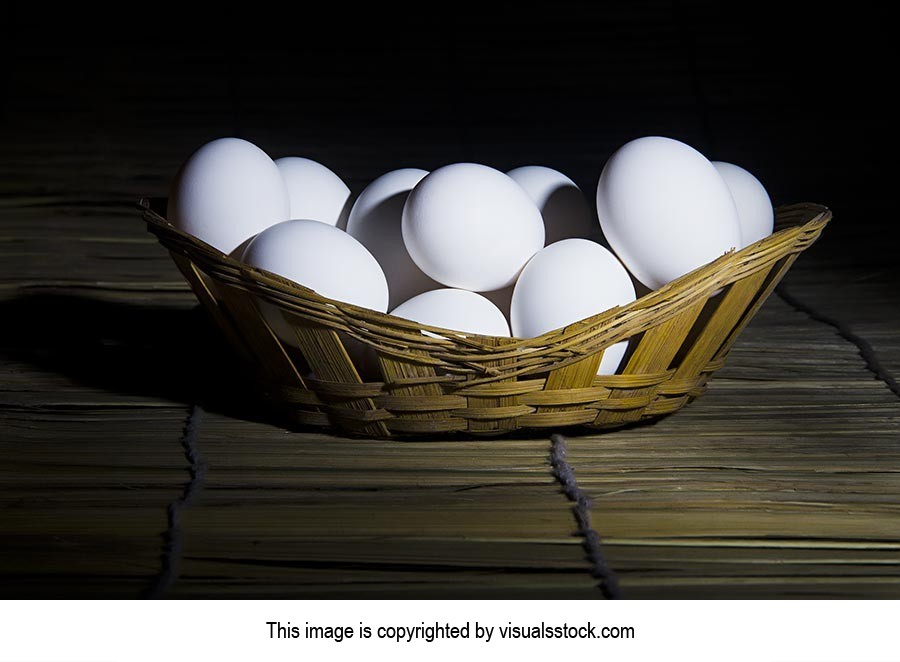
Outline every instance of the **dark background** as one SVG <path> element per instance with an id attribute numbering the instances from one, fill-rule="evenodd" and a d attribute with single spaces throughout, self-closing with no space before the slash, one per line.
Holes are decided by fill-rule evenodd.
<path id="1" fill-rule="evenodd" d="M 207 139 L 233 134 L 256 142 L 274 157 L 292 154 L 313 157 L 331 167 L 357 191 L 383 171 L 404 166 L 435 167 L 455 160 L 479 161 L 503 169 L 533 163 L 561 168 L 592 195 L 604 161 L 617 146 L 640 135 L 661 134 L 687 141 L 711 158 L 735 162 L 755 173 L 768 188 L 776 204 L 809 200 L 829 205 L 837 214 L 827 242 L 834 247 L 878 229 L 877 252 L 893 246 L 898 234 L 888 217 L 893 188 L 895 53 L 887 11 L 855 4 L 849 10 L 791 4 L 663 2 L 637 3 L 490 3 L 484 2 L 353 6 L 339 3 L 294 4 L 290 10 L 246 4 L 236 13 L 219 6 L 202 11 L 176 5 L 53 9 L 37 3 L 20 3 L 7 10 L 3 38 L 3 106 L 4 178 L 10 189 L 67 195 L 98 195 L 108 189 L 163 196 L 179 161 Z M 32 158 L 37 150 L 66 177 L 53 178 L 53 166 L 36 173 L 16 167 L 16 150 Z M 57 163 L 60 144 L 82 155 Z"/>

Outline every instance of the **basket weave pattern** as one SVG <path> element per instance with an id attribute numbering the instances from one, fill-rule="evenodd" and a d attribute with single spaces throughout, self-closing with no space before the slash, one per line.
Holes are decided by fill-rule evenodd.
<path id="1" fill-rule="evenodd" d="M 245 265 L 175 228 L 142 201 L 144 221 L 170 253 L 200 301 L 260 383 L 263 398 L 292 423 L 336 428 L 348 433 L 380 437 L 441 434 L 494 435 L 521 429 L 557 428 L 576 425 L 607 429 L 672 413 L 703 393 L 710 376 L 723 365 L 735 340 L 799 255 L 818 238 L 832 214 L 826 208 L 808 203 L 778 208 L 775 233 L 741 250 L 730 253 L 634 301 L 532 339 L 461 336 L 449 330 L 431 327 L 330 299 L 276 275 Z M 380 380 L 364 382 L 344 344 L 349 337 L 374 349 Z M 296 348 L 280 342 L 258 310 L 257 299 L 281 309 L 297 336 Z M 631 345 L 618 375 L 596 376 L 604 349 L 628 338 Z M 423 329 L 441 337 L 424 336 Z"/>

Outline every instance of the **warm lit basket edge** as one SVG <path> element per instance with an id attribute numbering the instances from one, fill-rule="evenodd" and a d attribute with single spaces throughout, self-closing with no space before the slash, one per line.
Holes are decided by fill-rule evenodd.
<path id="1" fill-rule="evenodd" d="M 171 226 L 142 200 L 147 226 L 169 250 L 200 300 L 238 351 L 254 365 L 271 401 L 296 423 L 338 427 L 346 432 L 378 436 L 445 433 L 498 434 L 524 428 L 552 428 L 570 425 L 613 427 L 673 412 L 701 393 L 710 375 L 722 365 L 732 343 L 798 255 L 815 241 L 832 215 L 825 207 L 809 204 L 790 205 L 777 210 L 776 233 L 742 250 L 728 254 L 631 303 L 532 339 L 463 338 L 446 329 L 429 327 L 326 298 L 279 277 L 241 264 Z M 298 337 L 297 348 L 283 346 L 262 319 L 254 302 L 257 297 L 287 312 Z M 344 345 L 350 337 L 375 349 L 379 381 L 363 382 Z M 634 339 L 621 374 L 599 377 L 595 374 L 604 348 L 629 337 Z M 423 336 L 422 329 L 446 336 L 444 340 Z M 709 301 L 712 294 L 725 287 L 723 292 Z"/>

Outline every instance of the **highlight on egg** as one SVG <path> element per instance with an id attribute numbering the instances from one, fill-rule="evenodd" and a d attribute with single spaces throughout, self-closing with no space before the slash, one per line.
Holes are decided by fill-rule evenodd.
<path id="1" fill-rule="evenodd" d="M 220 138 L 204 145 L 194 152 L 181 167 L 172 184 L 168 201 L 167 218 L 174 226 L 214 247 L 225 254 L 232 254 L 240 245 L 267 228 L 290 218 L 290 202 L 287 188 L 276 165 L 263 150 L 248 141 L 236 138 Z"/>
<path id="2" fill-rule="evenodd" d="M 655 136 L 636 139 L 620 147 L 604 166 L 598 184 L 596 200 L 600 225 L 612 248 L 631 273 L 644 285 L 656 289 L 742 245 L 740 221 L 732 194 L 715 167 L 697 150 L 676 140 Z"/>
<path id="3" fill-rule="evenodd" d="M 311 159 L 300 157 L 286 157 L 275 160 L 275 163 L 283 178 L 290 198 L 290 218 L 315 220 L 345 229 L 351 205 L 351 191 L 339 176 L 325 166 Z"/>
<path id="4" fill-rule="evenodd" d="M 402 215 L 402 234 L 405 245 L 412 259 L 424 273 L 445 286 L 479 292 L 498 290 L 512 285 L 525 264 L 544 244 L 544 224 L 539 210 L 527 193 L 511 177 L 493 168 L 475 163 L 456 163 L 438 168 L 425 177 L 414 187 L 405 204 Z"/>
<path id="5" fill-rule="evenodd" d="M 524 268 L 514 289 L 511 304 L 511 324 L 513 335 L 520 338 L 532 338 L 635 300 L 635 292 L 630 276 L 615 255 L 595 242 L 583 239 L 574 238 L 560 241 L 546 247 L 535 255 Z M 627 341 L 622 341 L 604 350 L 597 374 L 615 374 L 627 348 Z"/>

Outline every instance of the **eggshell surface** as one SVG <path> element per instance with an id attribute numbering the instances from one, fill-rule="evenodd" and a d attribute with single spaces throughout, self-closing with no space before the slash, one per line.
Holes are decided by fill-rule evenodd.
<path id="1" fill-rule="evenodd" d="M 392 315 L 430 326 L 434 326 L 471 334 L 506 337 L 510 335 L 508 324 L 502 312 L 486 298 L 476 293 L 465 290 L 445 288 L 423 293 L 403 303 L 392 311 Z"/>
<path id="2" fill-rule="evenodd" d="M 286 185 L 290 199 L 290 218 L 315 220 L 342 228 L 346 227 L 347 216 L 350 208 L 350 189 L 335 173 L 325 166 L 311 159 L 300 157 L 285 157 L 274 161 L 281 173 Z"/>
<path id="3" fill-rule="evenodd" d="M 597 190 L 597 210 L 602 231 L 616 254 L 640 282 L 654 290 L 741 245 L 741 232 L 737 209 L 728 187 L 714 166 L 700 153 L 686 144 L 665 137 L 643 137 L 624 144 L 609 160 L 602 171 Z"/>
<path id="4" fill-rule="evenodd" d="M 365 246 L 379 262 L 387 279 L 390 292 L 389 307 L 394 307 L 414 296 L 430 290 L 439 289 L 441 285 L 425 274 L 412 259 L 403 242 L 402 229 L 402 212 L 409 193 L 428 172 L 420 169 L 406 168 L 389 172 L 372 181 L 362 192 L 353 204 L 347 224 L 347 232 Z"/>
<path id="5" fill-rule="evenodd" d="M 438 168 L 420 181 L 409 195 L 402 214 L 402 235 L 409 254 L 422 271 L 435 280 L 450 287 L 478 291 L 498 290 L 512 284 L 527 261 L 544 245 L 544 225 L 540 212 L 526 192 L 513 180 L 502 172 L 481 164 L 459 163 Z"/>
<path id="6" fill-rule="evenodd" d="M 544 222 L 545 232 L 545 245 L 549 245 L 563 239 L 572 238 L 587 238 L 594 228 L 595 224 L 591 210 L 581 189 L 565 174 L 545 166 L 522 166 L 509 171 L 507 175 L 519 184 L 532 199 L 540 211 Z"/>
<path id="7" fill-rule="evenodd" d="M 176 176 L 170 191 L 167 213 L 168 220 L 176 227 L 200 239 L 226 254 L 230 254 L 242 243 L 267 228 L 290 218 L 290 205 L 287 189 L 276 165 L 261 149 L 247 141 L 235 138 L 221 138 L 201 146 L 183 165 Z"/>
<path id="8" fill-rule="evenodd" d="M 354 238 L 333 226 L 313 220 L 290 220 L 270 227 L 252 240 L 245 250 L 243 259 L 247 264 L 270 271 L 311 289 L 326 297 L 383 312 L 388 308 L 388 287 L 383 271 L 373 256 Z"/>
<path id="9" fill-rule="evenodd" d="M 726 162 L 714 161 L 713 164 L 724 180 L 732 195 L 737 210 L 741 228 L 742 246 L 746 246 L 772 234 L 774 226 L 774 210 L 769 195 L 760 181 L 752 174 L 739 166 Z"/>
<path id="10" fill-rule="evenodd" d="M 581 320 L 614 307 L 627 304 L 635 300 L 635 291 L 629 274 L 613 254 L 598 244 L 588 240 L 574 238 L 560 241 L 546 247 L 532 258 L 523 270 L 514 289 L 511 305 L 511 326 L 514 337 L 532 338 Z M 614 374 L 627 348 L 627 340 L 605 349 L 597 374 Z"/>

